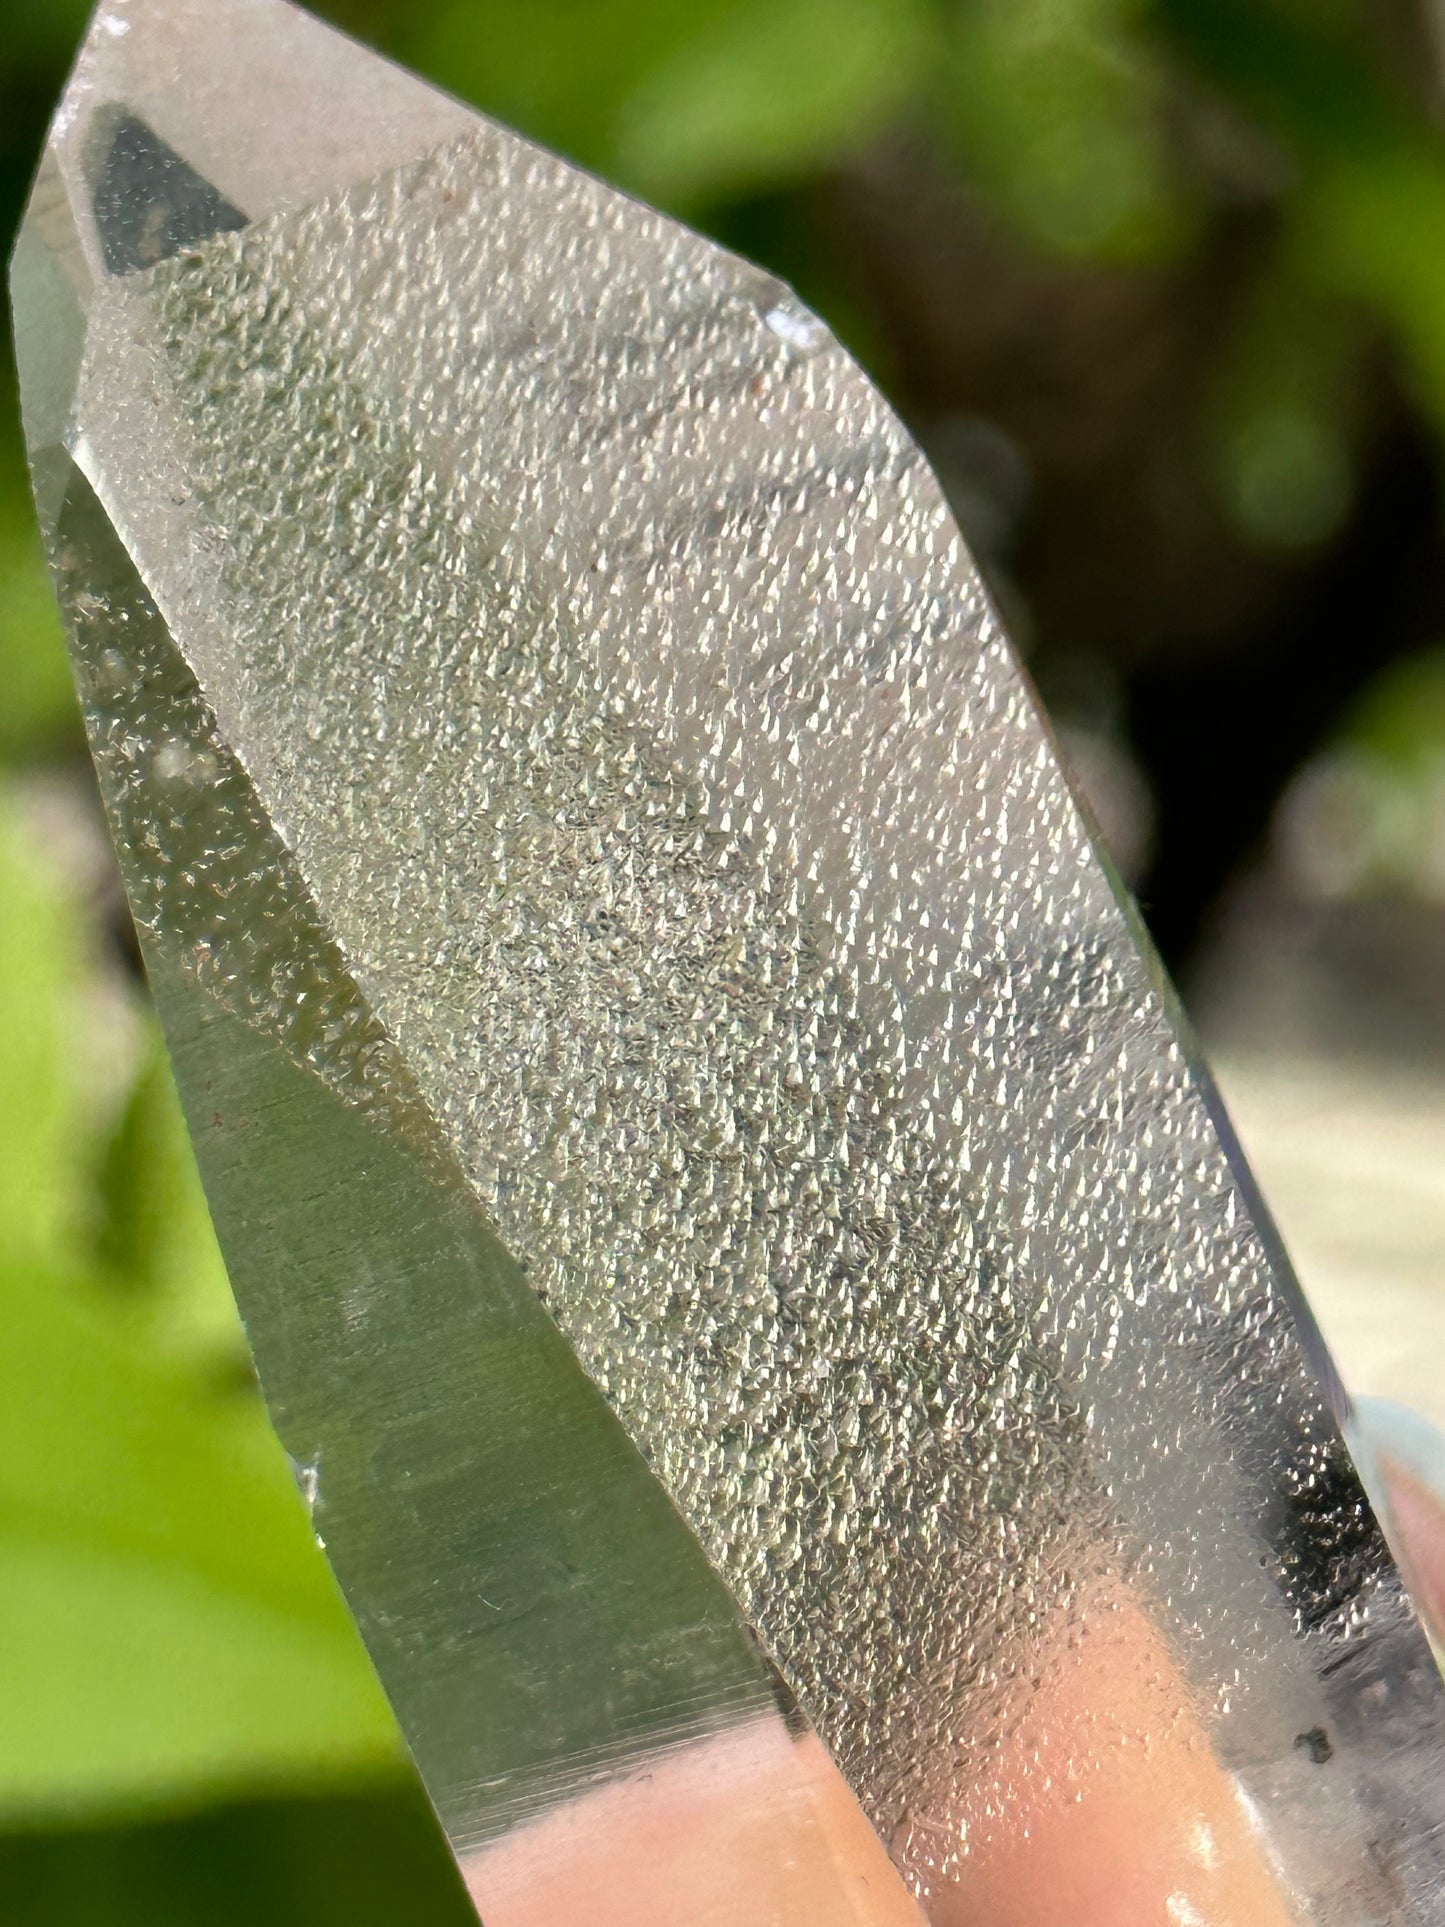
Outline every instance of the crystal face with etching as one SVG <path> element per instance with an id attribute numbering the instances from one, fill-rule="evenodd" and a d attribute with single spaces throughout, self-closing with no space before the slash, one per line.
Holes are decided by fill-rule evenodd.
<path id="1" fill-rule="evenodd" d="M 487 1920 L 1081 1922 L 1434 1923 L 1444 1902 L 1441 1683 L 1321 1393 L 1325 1359 L 1157 972 L 1096 857 L 1005 639 L 925 463 L 881 397 L 779 282 L 434 92 L 277 0 L 117 0 L 97 17 L 52 132 L 14 264 L 26 434 L 96 765 L 214 1213 L 277 1430 L 306 1475 L 317 1527 Z"/>

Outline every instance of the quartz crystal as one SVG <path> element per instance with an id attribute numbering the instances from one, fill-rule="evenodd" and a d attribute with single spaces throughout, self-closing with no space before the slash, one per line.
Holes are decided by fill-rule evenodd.
<path id="1" fill-rule="evenodd" d="M 35 483 L 100 781 L 211 1203 L 274 1420 L 423 1775 L 488 1921 L 977 1921 L 1427 1927 L 1445 1909 L 1445 1707 L 1435 1666 L 1340 1439 L 1341 1397 L 1210 1086 L 1133 916 L 1098 859 L 1041 719 L 932 475 L 886 402 L 783 284 L 413 80 L 278 0 L 107 0 L 56 118 L 15 260 L 18 346 Z M 598 1837 L 639 1843 L 614 1906 Z"/>

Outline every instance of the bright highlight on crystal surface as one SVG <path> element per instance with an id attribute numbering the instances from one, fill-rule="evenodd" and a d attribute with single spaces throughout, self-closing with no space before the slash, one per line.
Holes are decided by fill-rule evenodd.
<path id="1" fill-rule="evenodd" d="M 98 15 L 54 126 L 15 263 L 26 432 L 96 764 L 213 1209 L 278 1432 L 485 1919 L 951 1922 L 1429 1923 L 1445 1895 L 1442 1686 L 1310 1366 L 1324 1357 L 1153 963 L 1098 861 L 996 619 L 920 452 L 867 380 L 780 283 L 412 80 L 278 0 L 117 0 Z"/>

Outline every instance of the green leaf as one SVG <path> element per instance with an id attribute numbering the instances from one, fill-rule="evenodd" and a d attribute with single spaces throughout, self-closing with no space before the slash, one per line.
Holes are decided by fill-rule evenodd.
<path id="1" fill-rule="evenodd" d="M 1206 407 L 1224 508 L 1237 531 L 1256 547 L 1282 549 L 1307 547 L 1325 541 L 1339 529 L 1353 496 L 1356 425 L 1360 407 L 1365 346 L 1357 312 L 1315 284 L 1306 264 L 1293 260 L 1260 277 L 1227 340 Z"/>
<path id="2" fill-rule="evenodd" d="M 8 0 L 6 17 L 9 63 L 14 67 L 43 61 L 62 68 L 73 56 L 92 10 L 85 0 Z"/>
<path id="3" fill-rule="evenodd" d="M 1192 232 L 1192 216 L 1165 142 L 1164 89 L 1150 47 L 1133 29 L 1137 8 L 1124 0 L 977 0 L 956 10 L 933 92 L 947 133 L 963 164 L 1003 212 L 1040 246 L 1065 255 L 1133 259 L 1175 250 Z"/>
<path id="4" fill-rule="evenodd" d="M 651 73 L 620 103 L 614 148 L 618 178 L 674 206 L 773 187 L 806 175 L 862 143 L 898 109 L 924 70 L 927 42 L 924 11 L 909 0 L 763 0 L 763 4 L 735 9 L 708 24 Z"/>
<path id="5" fill-rule="evenodd" d="M 737 0 L 698 0 L 686 7 L 667 0 L 446 0 L 418 12 L 413 27 L 398 34 L 397 49 L 403 57 L 509 124 L 587 165 L 605 169 L 613 149 L 619 108 L 639 82 L 716 21 L 737 12 Z"/>
<path id="6" fill-rule="evenodd" d="M 403 56 L 513 126 L 618 182 L 674 207 L 773 186 L 825 165 L 874 129 L 920 76 L 933 13 L 924 0 L 696 0 L 682 7 L 670 0 L 455 0 L 428 12 L 398 39 Z"/>
<path id="7" fill-rule="evenodd" d="M 1313 257 L 1321 279 L 1378 316 L 1402 352 L 1423 405 L 1433 415 L 1437 429 L 1445 425 L 1445 254 L 1439 242 L 1445 231 L 1445 155 L 1433 134 L 1419 138 L 1403 138 L 1389 150 L 1369 157 L 1344 153 L 1319 166 L 1302 194 L 1299 217 L 1302 246 Z"/>
<path id="8" fill-rule="evenodd" d="M 71 1047 L 82 972 L 83 940 L 74 907 L 43 869 L 41 853 L 24 838 L 10 797 L 0 789 L 0 1014 L 5 1036 L 5 1101 L 0 1106 L 0 1259 L 51 1255 L 73 1236 L 88 1186 L 87 1151 Z"/>
<path id="9" fill-rule="evenodd" d="M 302 1505 L 257 1396 L 217 1392 L 217 1354 L 245 1355 L 167 1073 L 154 1043 L 106 1152 L 99 1155 L 105 1101 L 91 1049 L 98 972 L 59 850 L 0 792 L 0 1017 L 6 1033 L 6 1103 L 0 1107 L 0 1638 L 5 1684 L 0 1696 L 0 1820 L 181 1799 L 395 1760 L 395 1729 L 325 1563 L 312 1542 Z"/>
<path id="10" fill-rule="evenodd" d="M 8 1927 L 237 1927 L 476 1927 L 476 1918 L 435 1819 L 414 1781 L 399 1775 L 384 1785 L 290 1799 L 255 1800 L 145 1825 L 110 1824 L 0 1837 L 0 1885 Z"/>
<path id="11" fill-rule="evenodd" d="M 0 686 L 5 692 L 0 707 L 0 759 L 14 762 L 33 760 L 79 734 L 79 720 L 56 607 L 44 567 L 34 510 L 17 451 L 7 450 L 0 464 Z M 0 405 L 15 406 L 5 384 L 0 382 Z"/>
<path id="12" fill-rule="evenodd" d="M 0 1277 L 0 1649 L 5 1655 L 5 1691 L 0 1696 L 0 1818 L 210 1797 L 221 1791 L 374 1766 L 397 1757 L 395 1727 L 325 1562 L 314 1545 L 288 1466 L 255 1397 L 202 1398 L 189 1378 L 156 1361 L 77 1280 L 14 1270 Z"/>
<path id="13" fill-rule="evenodd" d="M 1373 682 L 1345 721 L 1341 739 L 1348 745 L 1366 751 L 1406 781 L 1424 774 L 1438 777 L 1445 763 L 1445 649 L 1437 647 L 1393 666 Z"/>
<path id="14" fill-rule="evenodd" d="M 1153 0 L 1152 18 L 1171 44 L 1283 145 L 1297 176 L 1285 199 L 1293 224 L 1292 250 L 1331 296 L 1347 298 L 1393 337 L 1437 426 L 1445 425 L 1445 222 L 1445 148 L 1438 130 L 1383 72 L 1360 23 L 1280 0 Z"/>
<path id="15" fill-rule="evenodd" d="M 150 1047 L 100 1161 L 95 1256 L 156 1350 L 191 1360 L 203 1369 L 230 1359 L 239 1364 L 247 1359 L 246 1344 L 213 1229 L 164 1047 L 152 1026 Z"/>

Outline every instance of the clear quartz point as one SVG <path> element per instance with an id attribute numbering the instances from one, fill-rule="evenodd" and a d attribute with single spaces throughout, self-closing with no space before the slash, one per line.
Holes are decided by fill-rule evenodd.
<path id="1" fill-rule="evenodd" d="M 776 280 L 460 107 L 278 0 L 115 0 L 98 14 L 50 134 L 13 277 L 25 413 L 38 497 L 100 779 L 211 1202 L 276 1425 L 431 1794 L 490 1927 L 543 1923 L 988 1922 L 990 1927 L 1439 1923 L 1445 1903 L 1442 1683 L 1341 1441 L 1327 1361 L 1146 943 L 1098 859 L 1010 649 L 920 452 L 864 376 Z"/>

